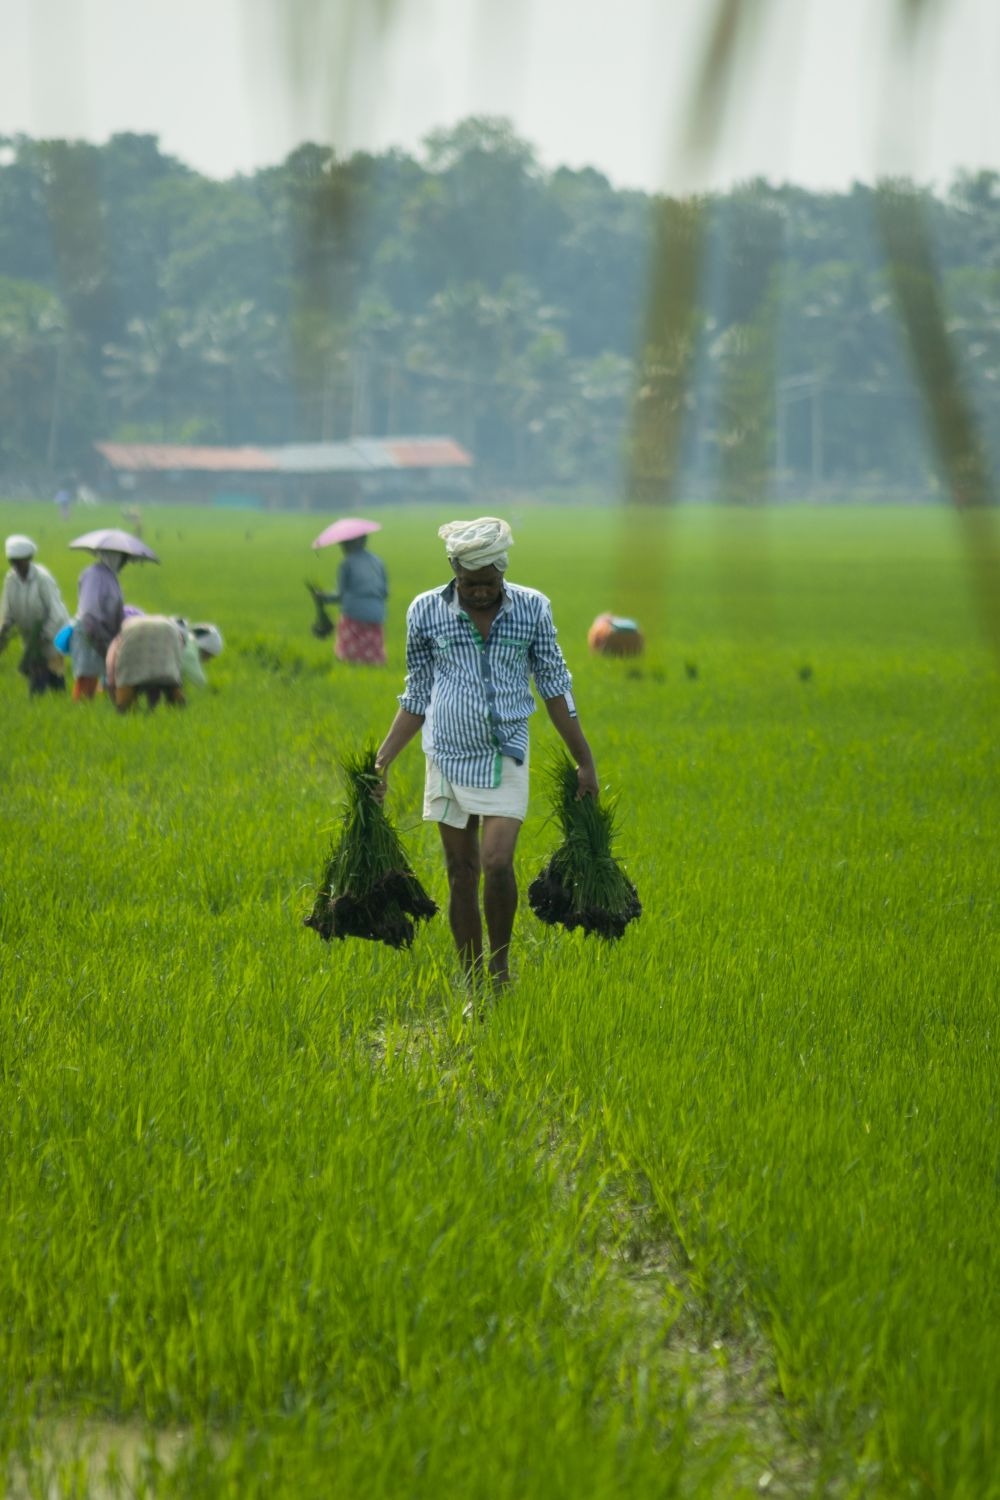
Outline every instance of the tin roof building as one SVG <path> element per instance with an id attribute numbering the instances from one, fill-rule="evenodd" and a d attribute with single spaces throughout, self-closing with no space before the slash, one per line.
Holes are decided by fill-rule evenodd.
<path id="1" fill-rule="evenodd" d="M 469 488 L 474 458 L 453 439 L 439 435 L 373 438 L 357 438 L 341 442 L 294 443 L 270 447 L 225 447 L 164 444 L 99 442 L 94 445 L 100 461 L 102 484 L 121 493 L 221 504 L 239 503 L 311 509 L 357 500 L 428 498 L 437 493 L 455 494 Z"/>

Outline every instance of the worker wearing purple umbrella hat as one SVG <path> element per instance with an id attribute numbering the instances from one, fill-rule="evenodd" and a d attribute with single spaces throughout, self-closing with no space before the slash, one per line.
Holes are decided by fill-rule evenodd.
<path id="1" fill-rule="evenodd" d="M 327 604 L 337 604 L 340 608 L 336 629 L 335 654 L 338 660 L 369 665 L 385 665 L 384 627 L 388 586 L 386 569 L 381 559 L 367 550 L 367 535 L 382 529 L 379 523 L 356 518 L 344 518 L 324 530 L 312 545 L 316 548 L 339 544 L 344 555 L 339 567 L 335 592 L 325 593 L 312 585 L 307 585 L 318 607 Z"/>
<path id="2" fill-rule="evenodd" d="M 119 576 L 128 560 L 158 561 L 157 555 L 140 540 L 121 530 L 111 528 L 88 533 L 70 543 L 70 547 L 94 552 L 97 560 L 82 572 L 78 581 L 77 623 L 72 636 L 71 657 L 74 677 L 73 700 L 93 699 L 105 674 L 105 664 L 108 647 L 122 627 L 125 607 Z"/>

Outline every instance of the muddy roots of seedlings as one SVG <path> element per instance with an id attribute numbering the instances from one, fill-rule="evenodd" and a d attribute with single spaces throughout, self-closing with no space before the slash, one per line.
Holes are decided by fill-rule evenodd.
<path id="1" fill-rule="evenodd" d="M 317 932 L 324 941 L 356 937 L 382 942 L 394 948 L 410 948 L 415 935 L 415 920 L 429 919 L 438 909 L 411 873 L 392 871 L 379 880 L 362 897 L 346 892 L 334 895 L 322 890 L 304 924 Z"/>
<path id="2" fill-rule="evenodd" d="M 623 876 L 624 883 L 618 891 L 618 910 L 596 904 L 579 905 L 572 884 L 565 884 L 566 878 L 556 854 L 528 887 L 529 906 L 539 919 L 549 925 L 561 925 L 571 931 L 579 927 L 587 935 L 592 933 L 607 940 L 616 940 L 622 937 L 628 924 L 642 914 L 642 906 L 635 886 Z"/>

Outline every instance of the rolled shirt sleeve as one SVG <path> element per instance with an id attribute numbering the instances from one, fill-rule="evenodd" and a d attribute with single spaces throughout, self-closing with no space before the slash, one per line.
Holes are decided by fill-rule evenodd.
<path id="1" fill-rule="evenodd" d="M 434 678 L 434 638 L 420 622 L 421 600 L 417 599 L 411 605 L 407 613 L 406 654 L 406 674 L 403 691 L 398 700 L 403 710 L 418 716 L 426 716 L 430 704 Z"/>
<path id="2" fill-rule="evenodd" d="M 546 700 L 567 694 L 571 688 L 572 679 L 557 640 L 557 634 L 549 601 L 539 595 L 541 606 L 534 636 L 528 654 L 528 664 L 540 697 Z"/>

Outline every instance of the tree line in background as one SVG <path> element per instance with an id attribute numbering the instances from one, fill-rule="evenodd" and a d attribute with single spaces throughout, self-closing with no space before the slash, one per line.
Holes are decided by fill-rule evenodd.
<path id="1" fill-rule="evenodd" d="M 675 414 L 687 484 L 731 499 L 811 485 L 847 493 L 932 489 L 933 463 L 894 300 L 900 285 L 944 302 L 951 349 L 990 446 L 1000 383 L 1000 175 L 962 173 L 944 195 L 893 183 L 829 195 L 757 181 L 701 200 L 677 200 L 615 189 L 597 170 L 544 169 L 503 119 L 474 118 L 428 137 L 421 161 L 397 151 L 339 159 L 329 147 L 303 144 L 281 164 L 223 182 L 207 179 L 161 152 L 155 137 L 122 133 L 105 144 L 0 138 L 0 473 L 28 481 L 86 465 L 95 439 L 260 445 L 427 432 L 453 435 L 471 449 L 483 474 L 500 484 L 621 483 L 644 400 Z M 899 189 L 918 202 L 936 254 L 933 287 L 920 260 L 893 277 L 877 227 L 879 202 Z M 649 301 L 654 283 L 679 300 L 665 324 Z M 907 258 L 906 239 L 896 235 L 891 254 Z M 663 257 L 664 276 L 650 277 L 652 257 Z"/>

